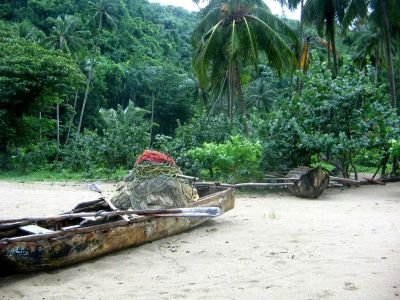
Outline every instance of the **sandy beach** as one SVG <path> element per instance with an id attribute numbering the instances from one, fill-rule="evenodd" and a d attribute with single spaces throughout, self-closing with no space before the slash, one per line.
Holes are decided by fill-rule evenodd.
<path id="1" fill-rule="evenodd" d="M 400 299 L 400 183 L 393 183 L 385 186 L 364 186 L 357 188 L 328 190 L 317 200 L 300 199 L 285 193 L 269 193 L 246 195 L 238 194 L 235 209 L 188 232 L 118 252 L 84 263 L 52 271 L 12 276 L 0 279 L 0 299 L 233 299 Z M 58 183 L 18 183 L 0 182 L 0 217 L 52 214 L 68 210 L 79 201 L 97 199 L 98 194 L 88 190 L 86 184 Z M 107 195 L 113 192 L 114 184 L 102 184 Z"/>

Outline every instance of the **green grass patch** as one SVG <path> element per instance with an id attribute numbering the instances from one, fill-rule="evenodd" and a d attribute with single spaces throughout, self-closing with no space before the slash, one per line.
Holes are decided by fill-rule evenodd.
<path id="1" fill-rule="evenodd" d="M 376 169 L 377 169 L 377 167 L 373 167 L 357 165 L 356 167 L 357 171 L 357 172 L 362 173 L 375 173 Z M 389 165 L 388 167 L 390 167 Z"/>
<path id="2" fill-rule="evenodd" d="M 8 181 L 39 182 L 50 181 L 48 182 L 67 181 L 76 181 L 99 180 L 120 181 L 126 174 L 126 170 L 119 169 L 113 172 L 103 172 L 103 170 L 99 170 L 96 172 L 89 173 L 81 172 L 75 172 L 63 170 L 59 171 L 49 170 L 40 170 L 26 173 L 22 173 L 17 171 L 4 171 L 0 172 L 0 180 Z"/>

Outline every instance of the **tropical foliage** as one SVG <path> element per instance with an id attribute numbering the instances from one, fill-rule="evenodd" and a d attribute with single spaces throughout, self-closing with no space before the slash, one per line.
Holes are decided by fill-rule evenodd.
<path id="1" fill-rule="evenodd" d="M 207 5 L 197 13 L 149 3 L 145 0 L 49 0 L 11 1 L 0 2 L 0 159 L 0 169 L 22 172 L 74 172 L 88 176 L 112 176 L 130 168 L 136 156 L 148 147 L 171 154 L 185 173 L 199 175 L 204 178 L 236 182 L 262 179 L 262 174 L 268 170 L 285 171 L 301 165 L 321 164 L 346 177 L 356 177 L 360 167 L 377 169 L 384 175 L 398 172 L 400 125 L 397 105 L 400 75 L 400 1 L 393 0 L 278 0 L 281 4 L 293 9 L 299 6 L 302 12 L 301 20 L 289 20 L 273 14 L 262 0 L 218 0 L 200 1 Z"/>

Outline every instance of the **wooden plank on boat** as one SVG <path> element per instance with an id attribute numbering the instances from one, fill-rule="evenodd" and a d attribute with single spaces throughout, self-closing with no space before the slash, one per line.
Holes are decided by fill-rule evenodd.
<path id="1" fill-rule="evenodd" d="M 28 226 L 24 226 L 18 227 L 22 230 L 29 233 L 36 234 L 43 234 L 52 233 L 55 231 L 51 230 L 35 225 L 26 225 Z"/>
<path id="2" fill-rule="evenodd" d="M 217 207 L 185 207 L 183 208 L 160 209 L 138 210 L 112 211 L 110 212 L 103 211 L 83 213 L 68 213 L 60 215 L 51 216 L 43 217 L 32 217 L 20 218 L 0 219 L 0 224 L 8 223 L 12 223 L 26 221 L 36 222 L 41 221 L 59 221 L 71 219 L 91 217 L 108 217 L 126 215 L 160 216 L 164 216 L 164 215 L 168 217 L 172 216 L 181 217 L 215 217 L 220 215 L 220 209 Z"/>

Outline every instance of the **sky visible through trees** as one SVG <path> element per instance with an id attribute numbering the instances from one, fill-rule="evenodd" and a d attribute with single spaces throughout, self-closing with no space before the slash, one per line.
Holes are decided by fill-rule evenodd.
<path id="1" fill-rule="evenodd" d="M 293 11 L 291 11 L 285 7 L 281 8 L 283 7 L 276 1 L 272 0 L 270 0 L 265 1 L 265 2 L 274 14 L 281 16 L 283 11 L 285 15 L 285 16 L 290 19 L 295 19 L 299 20 L 300 18 L 300 9 L 296 9 Z M 171 5 L 184 8 L 190 11 L 198 11 L 199 7 L 190 0 L 151 0 L 148 2 L 155 3 L 159 3 L 162 5 Z M 205 3 L 199 3 L 201 8 L 205 7 Z"/>

